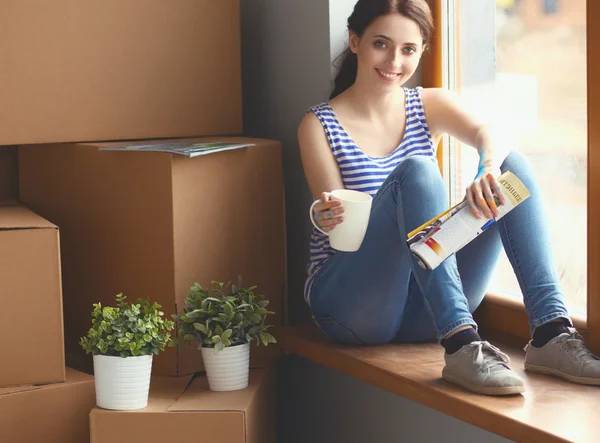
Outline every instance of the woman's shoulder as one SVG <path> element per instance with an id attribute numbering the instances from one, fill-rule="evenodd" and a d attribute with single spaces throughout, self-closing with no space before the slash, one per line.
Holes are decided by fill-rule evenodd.
<path id="1" fill-rule="evenodd" d="M 323 120 L 324 116 L 323 113 L 327 106 L 327 102 L 324 102 L 319 104 L 312 106 L 306 110 L 300 122 L 298 129 L 298 134 L 306 134 L 312 132 L 316 130 L 322 130 Z"/>
<path id="2" fill-rule="evenodd" d="M 305 112 L 302 120 L 300 124 L 300 128 L 315 128 L 319 126 L 326 125 L 330 122 L 335 121 L 335 114 L 330 104 L 337 99 L 332 99 L 332 100 L 319 103 L 308 108 Z"/>
<path id="3" fill-rule="evenodd" d="M 429 88 L 417 87 L 420 89 L 419 93 L 424 104 L 425 105 L 430 104 L 434 105 L 439 103 L 443 103 L 455 100 L 457 96 L 454 92 L 448 89 L 444 88 Z"/>
<path id="4" fill-rule="evenodd" d="M 327 112 L 330 108 L 330 106 L 329 102 L 325 101 L 324 101 L 309 107 L 305 112 L 305 114 L 318 114 L 323 112 Z"/>
<path id="5" fill-rule="evenodd" d="M 310 108 L 304 115 L 298 127 L 297 135 L 301 150 L 312 149 L 322 149 L 319 147 L 327 145 L 326 132 L 322 129 L 327 128 L 326 118 L 319 111 L 319 105 Z M 314 109 L 314 113 L 310 111 Z"/>

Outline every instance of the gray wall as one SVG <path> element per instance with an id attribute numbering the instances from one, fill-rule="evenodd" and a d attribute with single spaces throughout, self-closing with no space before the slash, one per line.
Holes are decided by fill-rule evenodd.
<path id="1" fill-rule="evenodd" d="M 304 177 L 297 142 L 297 128 L 306 110 L 327 98 L 330 88 L 329 3 L 325 0 L 241 0 L 242 28 L 243 118 L 246 135 L 275 139 L 282 142 L 285 183 L 288 250 L 288 305 L 289 319 L 293 324 L 308 320 L 308 311 L 302 298 L 310 233 L 309 222 L 306 216 L 312 198 Z"/>
<path id="2" fill-rule="evenodd" d="M 280 406 L 279 429 L 279 443 L 397 443 L 401 442 L 416 443 L 510 443 L 506 439 L 409 400 L 315 363 L 296 356 L 290 356 L 280 365 L 279 402 Z"/>
<path id="3" fill-rule="evenodd" d="M 276 139 L 282 142 L 286 197 L 288 252 L 288 307 L 290 324 L 309 322 L 308 311 L 302 297 L 311 224 L 305 215 L 312 199 L 304 177 L 297 142 L 297 127 L 307 108 L 328 99 L 332 83 L 332 62 L 343 49 L 347 38 L 346 21 L 356 0 L 241 0 L 242 22 L 244 131 L 247 135 Z M 501 442 L 505 440 L 425 407 L 298 357 L 288 356 L 281 361 L 279 421 L 281 443 L 309 442 L 348 443 L 370 441 L 380 443 L 404 441 L 415 442 L 444 441 Z"/>

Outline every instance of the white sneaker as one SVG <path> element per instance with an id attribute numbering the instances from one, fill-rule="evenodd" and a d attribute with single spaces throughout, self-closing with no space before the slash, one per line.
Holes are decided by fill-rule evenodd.
<path id="1" fill-rule="evenodd" d="M 456 353 L 444 355 L 446 365 L 442 372 L 442 377 L 446 380 L 476 393 L 487 395 L 512 395 L 521 393 L 525 391 L 524 381 L 507 365 L 510 361 L 508 356 L 486 341 L 476 341 L 462 347 Z"/>
<path id="2" fill-rule="evenodd" d="M 574 328 L 568 327 L 569 333 L 563 333 L 556 337 L 540 348 L 533 347 L 530 342 L 526 347 L 525 369 L 528 371 L 560 377 L 574 383 L 590 385 L 600 385 L 600 359 L 585 347 L 583 339 Z"/>

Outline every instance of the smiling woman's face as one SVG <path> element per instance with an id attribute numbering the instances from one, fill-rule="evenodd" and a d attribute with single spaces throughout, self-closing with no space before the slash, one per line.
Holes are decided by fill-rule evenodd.
<path id="1" fill-rule="evenodd" d="M 379 87 L 401 86 L 413 75 L 417 67 L 424 49 L 423 38 L 419 27 L 416 22 L 400 14 L 394 13 L 379 17 L 370 24 L 360 38 L 356 34 L 350 33 L 350 48 L 358 57 L 358 63 L 357 82 L 371 82 Z"/>

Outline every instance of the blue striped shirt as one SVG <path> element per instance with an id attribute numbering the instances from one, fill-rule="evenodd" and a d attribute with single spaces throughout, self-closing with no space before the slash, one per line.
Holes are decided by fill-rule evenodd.
<path id="1" fill-rule="evenodd" d="M 405 104 L 406 120 L 404 136 L 399 146 L 391 153 L 383 157 L 372 157 L 364 153 L 346 132 L 338 121 L 334 112 L 329 104 L 325 103 L 312 107 L 308 112 L 313 112 L 321 123 L 324 129 L 332 151 L 342 175 L 344 188 L 365 192 L 374 196 L 388 176 L 403 159 L 414 155 L 431 156 L 435 161 L 435 151 L 431 134 L 428 127 L 421 98 L 421 86 L 413 89 L 405 88 L 406 99 Z M 334 255 L 336 251 L 330 247 L 328 237 L 317 230 L 313 229 L 310 244 L 310 259 L 307 267 L 308 277 L 306 281 L 304 295 L 309 302 L 310 288 L 314 279 L 323 263 Z"/>

